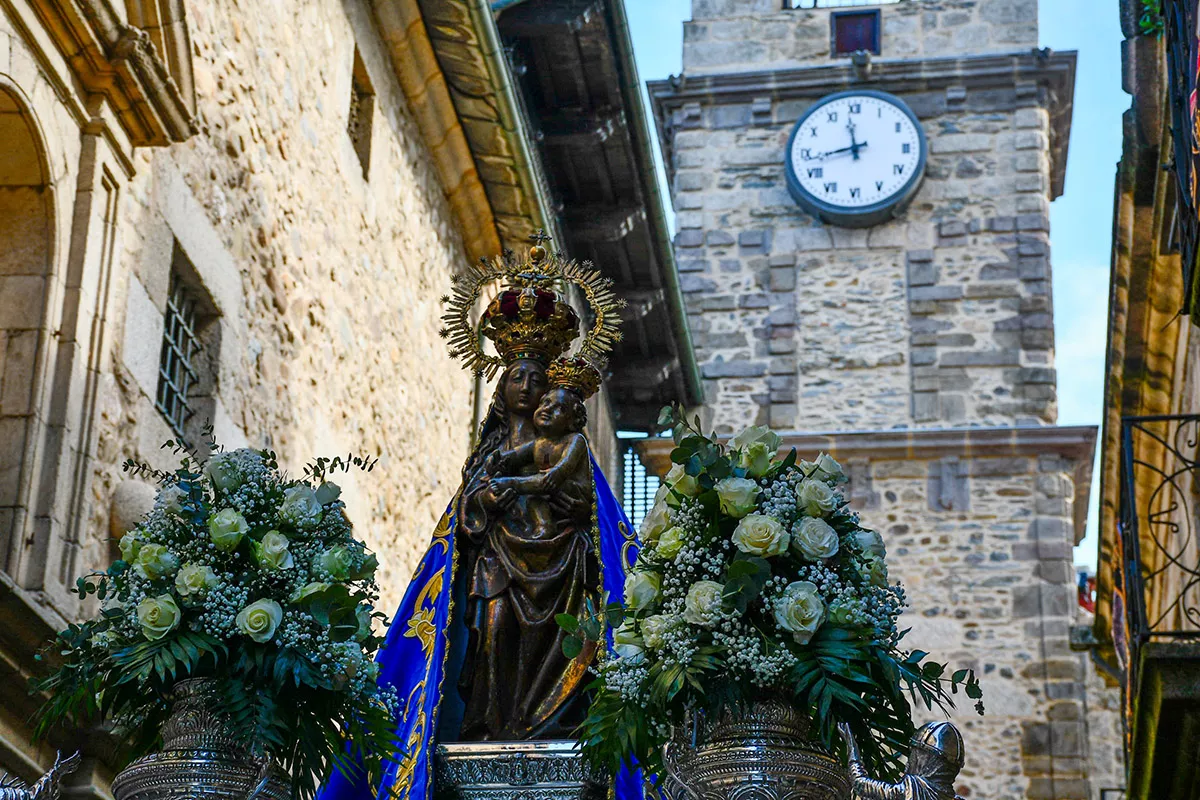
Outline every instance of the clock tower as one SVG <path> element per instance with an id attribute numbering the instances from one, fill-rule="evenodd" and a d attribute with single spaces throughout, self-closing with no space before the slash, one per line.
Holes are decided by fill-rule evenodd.
<path id="1" fill-rule="evenodd" d="M 761 423 L 786 431 L 803 456 L 831 450 L 852 476 L 849 491 L 866 524 L 878 528 L 911 600 L 909 645 L 947 654 L 982 675 L 988 715 L 957 714 L 969 751 L 959 794 L 972 797 L 1089 798 L 1123 783 L 1116 695 L 1097 675 L 1086 653 L 1072 650 L 1070 630 L 1084 624 L 1071 555 L 1086 526 L 1095 427 L 1057 427 L 1049 204 L 1063 192 L 1076 56 L 1038 48 L 1037 0 L 908 0 L 871 4 L 856 0 L 692 0 L 692 19 L 684 24 L 683 74 L 649 86 L 676 214 L 675 253 L 705 387 L 704 419 L 722 433 Z"/>

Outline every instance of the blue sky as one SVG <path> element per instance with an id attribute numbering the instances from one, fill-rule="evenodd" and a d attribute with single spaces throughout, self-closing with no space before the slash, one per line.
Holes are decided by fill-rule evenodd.
<path id="1" fill-rule="evenodd" d="M 1065 194 L 1052 204 L 1051 219 L 1060 425 L 1098 425 L 1101 419 L 1114 177 L 1121 146 L 1121 116 L 1131 100 L 1120 88 L 1120 33 L 1117 0 L 1041 0 L 1039 20 L 1041 46 L 1079 52 Z M 641 80 L 664 78 L 681 71 L 682 22 L 690 17 L 691 0 L 625 0 Z M 1088 536 L 1076 551 L 1076 562 L 1094 567 L 1097 556 L 1095 486 L 1094 482 Z"/>

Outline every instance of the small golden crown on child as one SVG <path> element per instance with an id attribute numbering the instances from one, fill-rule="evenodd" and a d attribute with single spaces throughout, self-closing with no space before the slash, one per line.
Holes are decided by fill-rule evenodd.
<path id="1" fill-rule="evenodd" d="M 598 391 L 602 381 L 601 372 L 594 363 L 583 357 L 576 356 L 571 358 L 558 358 L 547 367 L 546 374 L 551 387 L 573 390 L 585 400 Z"/>

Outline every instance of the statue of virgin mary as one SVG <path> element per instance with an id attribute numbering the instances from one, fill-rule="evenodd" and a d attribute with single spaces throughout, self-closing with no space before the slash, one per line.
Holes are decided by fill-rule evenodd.
<path id="1" fill-rule="evenodd" d="M 606 284 L 597 275 L 533 246 L 528 260 L 500 259 L 476 267 L 457 283 L 446 317 L 453 352 L 478 373 L 499 372 L 499 379 L 475 446 L 464 466 L 461 485 L 438 524 L 393 620 L 379 658 L 380 680 L 396 688 L 402 710 L 397 721 L 398 751 L 387 761 L 381 786 L 368 786 L 335 773 L 323 787 L 321 800 L 374 800 L 390 795 L 405 800 L 431 800 L 433 793 L 433 761 L 437 742 L 567 739 L 586 716 L 588 671 L 596 652 L 587 648 L 572 660 L 563 654 L 564 631 L 556 623 L 557 614 L 582 615 L 587 602 L 600 609 L 605 599 L 622 600 L 625 569 L 637 560 L 635 535 L 594 459 L 587 455 L 575 480 L 568 479 L 540 496 L 519 493 L 494 480 L 496 459 L 538 439 L 539 406 L 582 415 L 585 392 L 568 380 L 552 381 L 554 367 L 579 335 L 579 317 L 550 287 L 553 280 L 582 281 L 596 320 L 579 353 L 592 359 L 615 338 L 616 305 Z M 510 282 L 489 304 L 478 327 L 468 325 L 469 313 L 485 285 L 498 279 Z M 641 796 L 637 779 L 625 773 L 617 779 L 617 797 Z M 480 334 L 492 341 L 498 355 L 486 355 L 477 344 Z M 533 463 L 527 471 L 535 473 L 549 465 Z"/>

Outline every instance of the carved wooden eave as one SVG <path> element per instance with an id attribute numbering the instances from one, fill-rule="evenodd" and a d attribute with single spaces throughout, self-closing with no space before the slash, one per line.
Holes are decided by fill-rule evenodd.
<path id="1" fill-rule="evenodd" d="M 502 248 L 520 248 L 535 229 L 544 228 L 560 241 L 549 199 L 550 194 L 529 134 L 489 7 L 485 0 L 373 0 L 372 6 L 395 71 L 463 233 L 465 248 L 472 259 L 496 254 Z"/>
<path id="2" fill-rule="evenodd" d="M 1058 455 L 1074 464 L 1074 532 L 1076 545 L 1085 533 L 1097 429 L 1093 426 L 1020 426 L 1016 427 L 974 427 L 935 429 L 899 429 L 883 431 L 805 432 L 781 433 L 783 452 L 795 447 L 800 458 L 812 459 L 820 452 L 830 453 L 845 466 L 855 459 L 866 459 L 873 462 L 906 460 L 932 461 L 945 458 L 974 459 Z M 639 454 L 648 470 L 661 476 L 671 467 L 670 454 L 675 445 L 670 438 L 641 439 L 637 444 Z"/>
<path id="3" fill-rule="evenodd" d="M 30 6 L 86 91 L 107 97 L 132 146 L 160 146 L 185 140 L 197 132 L 195 120 L 179 88 L 145 32 L 124 22 L 110 0 L 31 0 Z"/>
<path id="4" fill-rule="evenodd" d="M 959 87 L 969 90 L 1016 87 L 1019 96 L 1028 92 L 1042 95 L 1041 103 L 1049 111 L 1050 121 L 1051 200 L 1061 195 L 1064 189 L 1077 55 L 1074 51 L 1053 52 L 1047 49 L 1007 54 L 911 59 L 881 59 L 872 61 L 869 77 L 863 78 L 851 63 L 811 67 L 676 77 L 647 83 L 667 169 L 673 179 L 673 162 L 670 131 L 674 122 L 672 113 L 690 103 L 709 104 L 751 103 L 763 97 L 778 100 L 816 99 L 831 92 L 856 88 L 871 88 L 901 95 Z"/>

